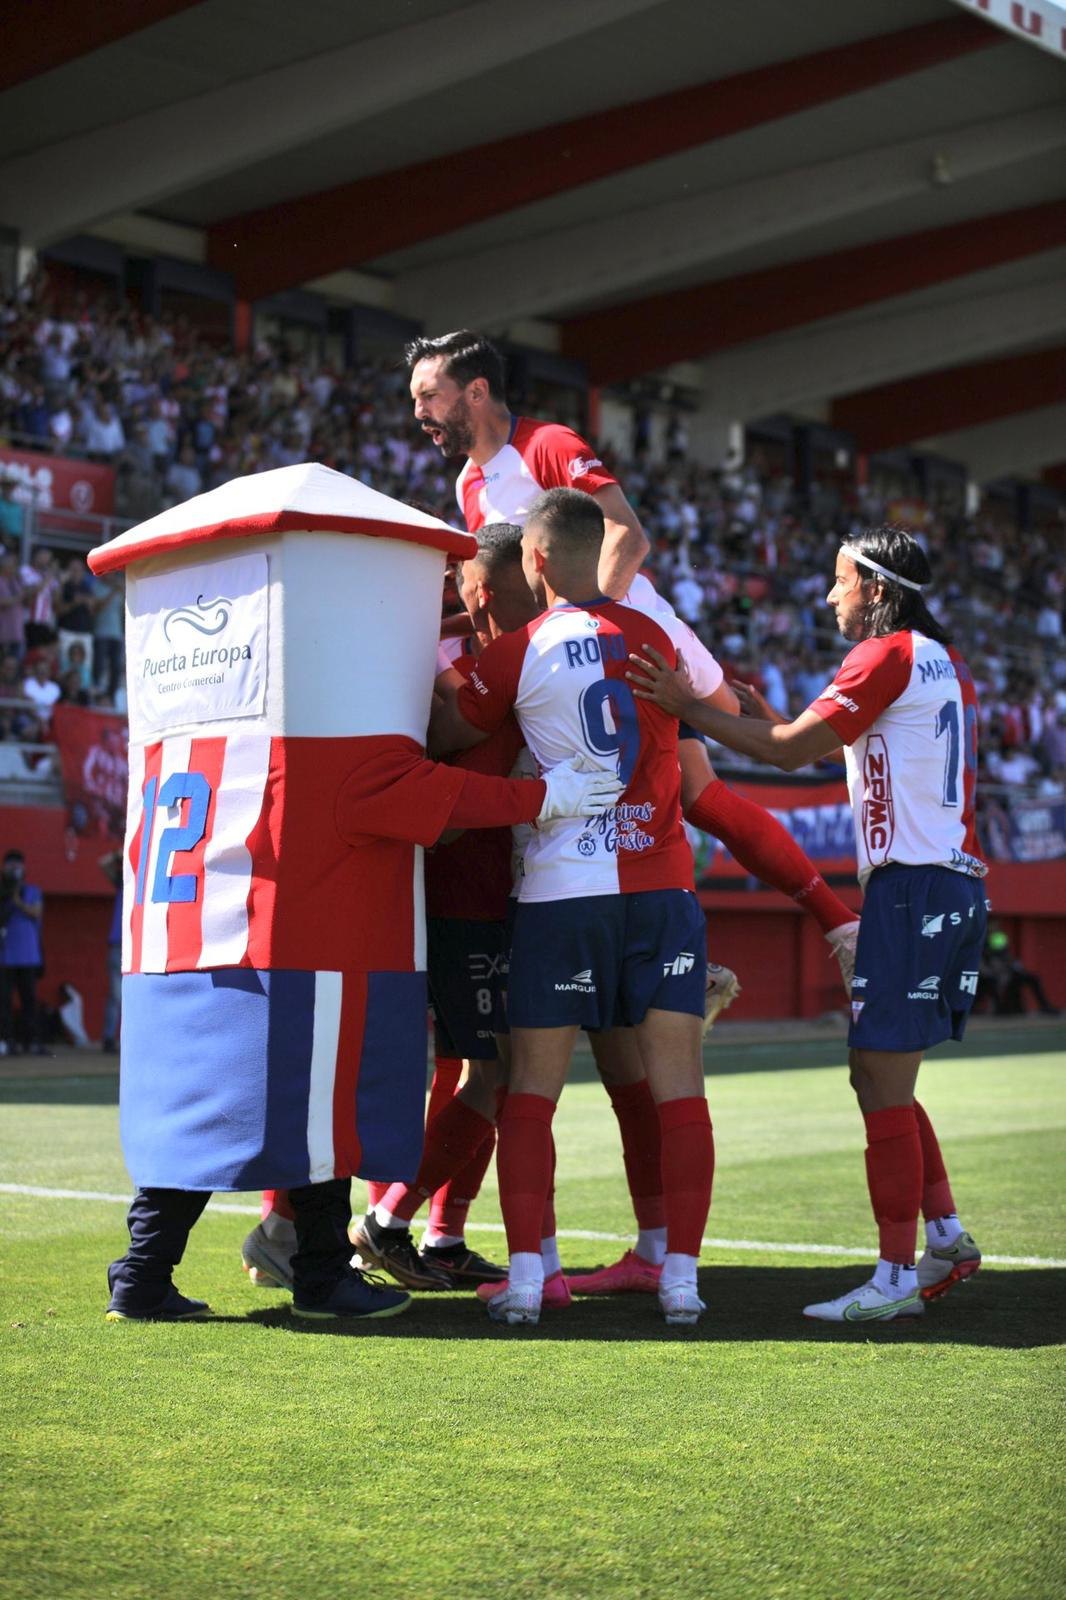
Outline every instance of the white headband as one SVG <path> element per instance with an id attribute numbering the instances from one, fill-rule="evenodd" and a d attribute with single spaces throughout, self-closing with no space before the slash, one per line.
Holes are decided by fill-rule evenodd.
<path id="1" fill-rule="evenodd" d="M 914 591 L 920 592 L 926 585 L 908 579 L 882 566 L 865 554 L 852 546 L 845 544 L 840 547 L 840 554 L 844 555 L 856 563 L 860 563 L 886 579 L 904 586 Z"/>

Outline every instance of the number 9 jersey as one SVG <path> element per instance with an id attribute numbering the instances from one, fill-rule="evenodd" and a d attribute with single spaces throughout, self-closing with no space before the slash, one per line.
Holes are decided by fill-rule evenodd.
<path id="1" fill-rule="evenodd" d="M 518 892 L 519 901 L 553 901 L 623 892 L 693 887 L 693 861 L 681 820 L 676 720 L 651 702 L 636 699 L 625 677 L 629 657 L 650 643 L 673 665 L 683 653 L 696 693 L 701 699 L 713 694 L 723 679 L 721 669 L 707 651 L 690 648 L 691 631 L 672 614 L 649 615 L 630 604 L 601 600 L 583 605 L 558 603 L 525 626 L 494 641 L 480 656 L 457 700 L 464 719 L 484 732 L 494 732 L 512 708 L 540 773 L 576 756 L 618 774 L 626 788 L 617 804 L 596 820 L 563 819 L 540 825 L 526 847 Z"/>
<path id="2" fill-rule="evenodd" d="M 835 677 L 809 708 L 834 727 L 845 747 L 848 787 L 854 816 L 859 880 L 864 885 L 872 871 L 889 863 L 943 867 L 979 878 L 988 871 L 978 854 L 974 815 L 977 756 L 978 706 L 971 672 L 957 651 L 910 629 L 857 643 L 845 658 Z"/>

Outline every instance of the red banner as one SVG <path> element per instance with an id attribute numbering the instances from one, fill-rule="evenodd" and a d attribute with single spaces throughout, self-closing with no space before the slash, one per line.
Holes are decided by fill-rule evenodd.
<path id="1" fill-rule="evenodd" d="M 68 817 L 68 829 L 79 838 L 118 843 L 124 838 L 128 780 L 128 731 L 125 717 L 58 703 L 52 711 L 51 725 L 60 758 Z"/>
<path id="2" fill-rule="evenodd" d="M 6 475 L 17 479 L 14 490 L 14 500 L 44 513 L 53 510 L 80 514 L 108 515 L 113 513 L 115 473 L 113 467 L 70 458 L 0 447 L 0 463 Z M 78 530 L 80 525 L 64 517 L 63 528 Z M 81 525 L 81 531 L 94 531 L 91 523 Z"/>
<path id="3" fill-rule="evenodd" d="M 856 874 L 853 817 L 844 781 L 816 783 L 809 782 L 760 784 L 729 780 L 731 788 L 770 811 L 785 827 L 823 874 Z M 689 827 L 688 831 L 696 859 L 697 886 L 728 879 L 740 882 L 751 876 L 721 842 L 711 836 Z"/>

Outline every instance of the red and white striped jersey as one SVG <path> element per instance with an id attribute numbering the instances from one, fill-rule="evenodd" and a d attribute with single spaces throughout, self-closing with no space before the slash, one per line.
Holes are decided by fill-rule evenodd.
<path id="1" fill-rule="evenodd" d="M 939 865 L 976 877 L 988 872 L 978 853 L 974 814 L 977 755 L 978 706 L 971 672 L 957 651 L 910 629 L 886 636 L 864 640 L 849 652 L 833 680 L 809 708 L 834 727 L 845 747 L 848 783 L 854 818 L 860 883 L 864 883 L 874 869 L 892 862 L 910 865 Z"/>
<path id="2" fill-rule="evenodd" d="M 628 656 L 650 643 L 673 665 L 684 626 L 666 615 L 651 616 L 627 604 L 603 601 L 581 606 L 558 603 L 524 628 L 498 638 L 482 653 L 456 702 L 467 721 L 486 732 L 499 727 L 512 708 L 540 772 L 579 755 L 619 774 L 626 786 L 619 802 L 596 820 L 562 819 L 539 826 L 526 848 L 519 900 L 556 900 L 612 893 L 692 886 L 692 859 L 681 821 L 676 722 L 653 703 L 635 698 L 626 679 Z M 696 680 L 696 692 L 704 697 L 715 689 Z"/>
<path id="3" fill-rule="evenodd" d="M 525 523 L 534 500 L 547 488 L 570 487 L 592 494 L 618 481 L 607 471 L 591 446 L 565 425 L 522 417 L 514 417 L 508 442 L 482 467 L 468 459 L 456 483 L 457 503 L 471 534 L 490 522 Z"/>

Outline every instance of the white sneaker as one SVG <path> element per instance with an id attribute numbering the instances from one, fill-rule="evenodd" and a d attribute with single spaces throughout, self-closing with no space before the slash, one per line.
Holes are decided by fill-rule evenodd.
<path id="1" fill-rule="evenodd" d="M 536 1325 L 539 1321 L 542 1293 L 538 1286 L 530 1285 L 512 1286 L 509 1282 L 500 1292 L 492 1296 L 486 1303 L 486 1309 L 491 1320 L 512 1325 Z"/>
<path id="2" fill-rule="evenodd" d="M 936 1299 L 946 1293 L 957 1283 L 963 1281 L 978 1271 L 982 1258 L 980 1249 L 967 1232 L 961 1231 L 950 1243 L 927 1247 L 917 1264 L 917 1279 L 922 1300 Z"/>
<path id="3" fill-rule="evenodd" d="M 858 919 L 852 922 L 842 924 L 825 935 L 826 940 L 830 945 L 832 953 L 838 961 L 845 990 L 850 998 L 855 969 L 855 955 L 860 924 Z"/>
<path id="4" fill-rule="evenodd" d="M 661 1285 L 658 1291 L 659 1303 L 667 1325 L 689 1326 L 695 1325 L 706 1308 L 705 1304 L 700 1298 L 696 1289 L 690 1285 L 681 1284 L 664 1289 Z"/>
<path id="5" fill-rule="evenodd" d="M 709 1033 L 718 1017 L 742 991 L 735 973 L 727 967 L 716 963 L 707 963 L 705 998 L 705 1011 L 703 1027 L 703 1037 Z"/>
<path id="6" fill-rule="evenodd" d="M 871 1281 L 833 1300 L 805 1306 L 803 1314 L 809 1318 L 833 1322 L 852 1322 L 857 1323 L 911 1318 L 924 1315 L 924 1307 L 918 1290 L 894 1300 L 886 1295 Z"/>
<path id="7" fill-rule="evenodd" d="M 267 1288 L 281 1288 L 291 1291 L 293 1287 L 292 1256 L 295 1252 L 295 1237 L 291 1243 L 283 1240 L 269 1239 L 261 1222 L 246 1237 L 242 1246 L 242 1263 L 251 1283 L 256 1287 Z"/>

